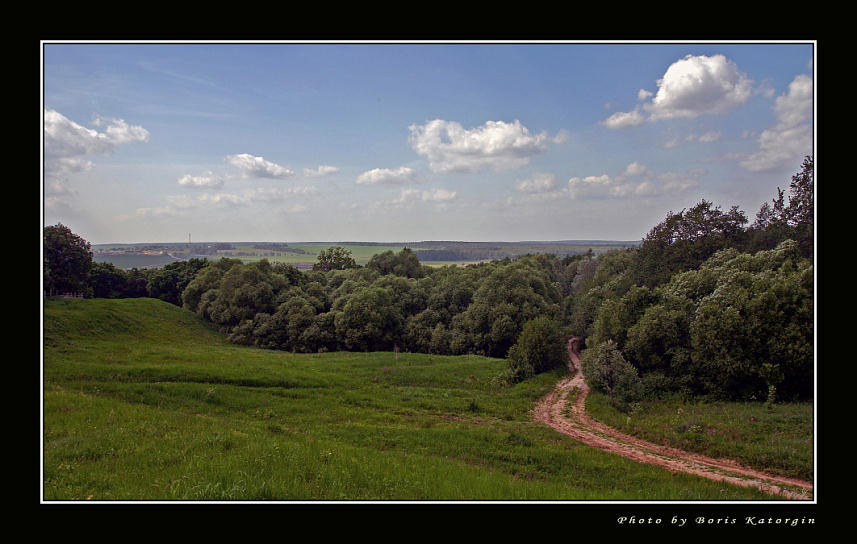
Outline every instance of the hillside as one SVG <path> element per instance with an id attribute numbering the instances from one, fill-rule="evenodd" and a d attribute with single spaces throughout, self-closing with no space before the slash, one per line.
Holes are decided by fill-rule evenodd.
<path id="1" fill-rule="evenodd" d="M 47 299 L 44 308 L 44 499 L 132 500 L 734 500 L 767 498 L 759 493 L 642 465 L 587 447 L 532 420 L 531 408 L 562 376 L 549 372 L 512 387 L 496 379 L 505 365 L 503 360 L 472 356 L 445 356 L 401 353 L 355 353 L 295 354 L 233 345 L 194 314 L 158 300 Z"/>

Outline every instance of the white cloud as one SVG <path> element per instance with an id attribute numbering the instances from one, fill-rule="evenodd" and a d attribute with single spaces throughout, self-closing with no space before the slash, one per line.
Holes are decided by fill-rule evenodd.
<path id="1" fill-rule="evenodd" d="M 567 130 L 561 129 L 550 141 L 555 144 L 560 144 L 564 143 L 568 141 L 570 137 L 570 135 Z"/>
<path id="2" fill-rule="evenodd" d="M 145 142 L 149 140 L 149 133 L 141 127 L 128 125 L 124 120 L 114 119 L 109 121 L 97 120 L 95 125 L 106 125 L 105 131 L 101 132 L 83 126 L 70 120 L 58 112 L 49 108 L 44 108 L 44 190 L 50 201 L 50 207 L 59 208 L 58 196 L 72 196 L 76 193 L 69 184 L 68 178 L 74 174 L 91 171 L 95 165 L 91 160 L 80 158 L 89 155 L 106 155 L 111 153 L 116 145 L 134 142 Z"/>
<path id="3" fill-rule="evenodd" d="M 557 184 L 557 176 L 551 173 L 535 173 L 527 178 L 516 182 L 516 186 L 519 191 L 527 193 L 541 193 L 553 190 Z"/>
<path id="4" fill-rule="evenodd" d="M 719 141 L 721 137 L 721 133 L 719 131 L 715 131 L 711 130 L 699 136 L 698 141 L 706 143 Z"/>
<path id="5" fill-rule="evenodd" d="M 603 174 L 599 176 L 577 177 L 570 178 L 568 182 L 568 195 L 574 199 L 597 199 L 643 197 L 650 197 L 683 192 L 697 185 L 696 179 L 706 174 L 708 170 L 702 169 L 697 169 L 682 173 L 666 173 L 657 175 L 644 165 L 635 162 L 628 165 L 619 176 L 612 177 L 607 174 Z M 630 181 L 629 178 L 635 178 L 640 181 Z"/>
<path id="6" fill-rule="evenodd" d="M 812 153 L 813 136 L 812 130 L 813 96 L 813 82 L 811 77 L 803 74 L 797 76 L 790 84 L 787 92 L 777 98 L 773 109 L 778 120 L 776 125 L 763 131 L 759 137 L 759 149 L 739 164 L 749 171 L 761 171 L 788 165 L 797 162 L 804 156 Z"/>
<path id="7" fill-rule="evenodd" d="M 45 107 L 44 114 L 44 147 L 45 155 L 52 158 L 66 158 L 84 155 L 107 154 L 113 151 L 115 145 L 138 141 L 147 142 L 150 136 L 148 132 L 140 126 L 130 126 L 122 119 L 112 119 L 103 132 L 87 128 L 72 121 L 56 111 Z M 107 124 L 104 120 L 96 120 L 96 126 Z"/>
<path id="8" fill-rule="evenodd" d="M 313 170 L 308 168 L 303 169 L 303 175 L 306 177 L 320 177 L 328 175 L 339 172 L 341 170 L 337 167 L 325 165 L 320 165 L 317 169 Z"/>
<path id="9" fill-rule="evenodd" d="M 652 171 L 647 167 L 635 161 L 635 162 L 629 164 L 625 169 L 622 174 L 622 176 L 629 177 L 648 177 L 652 175 Z"/>
<path id="10" fill-rule="evenodd" d="M 730 61 L 723 55 L 705 56 L 696 56 L 688 55 L 670 66 L 658 83 L 658 90 L 651 103 L 644 106 L 651 114 L 651 120 L 682 118 L 693 118 L 706 113 L 724 113 L 746 102 L 752 95 L 752 81 L 744 74 L 740 72 L 734 62 Z"/>
<path id="11" fill-rule="evenodd" d="M 805 121 L 812 115 L 813 109 L 813 82 L 810 76 L 801 74 L 797 76 L 789 85 L 788 93 L 780 96 L 776 100 L 774 110 L 778 118 L 780 125 L 790 128 L 795 126 Z"/>
<path id="12" fill-rule="evenodd" d="M 180 186 L 191 188 L 219 188 L 223 186 L 223 179 L 210 172 L 208 172 L 201 176 L 193 176 L 189 174 L 182 177 L 177 181 Z"/>
<path id="13" fill-rule="evenodd" d="M 122 119 L 109 119 L 97 118 L 94 123 L 98 127 L 105 126 L 105 133 L 108 139 L 115 144 L 121 144 L 135 142 L 148 142 L 150 138 L 150 134 L 143 127 L 136 125 L 129 125 Z"/>
<path id="14" fill-rule="evenodd" d="M 257 157 L 246 153 L 231 155 L 225 157 L 226 161 L 242 170 L 245 177 L 280 179 L 286 179 L 295 175 L 295 172 L 287 168 L 266 160 L 262 156 Z"/>
<path id="15" fill-rule="evenodd" d="M 438 173 L 461 172 L 478 172 L 488 168 L 499 171 L 517 168 L 528 164 L 532 157 L 545 152 L 549 141 L 562 142 L 568 135 L 563 131 L 552 140 L 545 133 L 533 134 L 517 120 L 510 123 L 499 121 L 488 121 L 482 126 L 467 130 L 457 122 L 435 119 L 421 126 L 413 124 L 409 128 L 409 141 L 412 147 L 418 154 L 427 158 L 431 170 Z"/>
<path id="16" fill-rule="evenodd" d="M 394 170 L 377 168 L 367 171 L 358 176 L 356 183 L 360 185 L 405 185 L 419 182 L 423 180 L 414 170 L 408 167 L 401 167 Z"/>
<path id="17" fill-rule="evenodd" d="M 699 168 L 679 173 L 664 173 L 657 176 L 664 191 L 674 193 L 683 192 L 698 185 L 697 179 L 704 176 L 709 172 L 704 168 Z"/>
<path id="18" fill-rule="evenodd" d="M 145 217 L 177 216 L 200 210 L 204 210 L 245 207 L 253 205 L 272 204 L 283 202 L 292 202 L 295 197 L 303 197 L 317 193 L 317 188 L 306 186 L 304 187 L 274 188 L 256 188 L 247 190 L 240 193 L 204 193 L 193 196 L 185 195 L 167 195 L 165 206 L 157 207 L 139 208 L 135 211 L 135 215 Z M 293 204 L 291 211 L 301 208 L 301 204 Z"/>
<path id="19" fill-rule="evenodd" d="M 411 188 L 402 190 L 399 197 L 388 202 L 389 205 L 396 206 L 406 206 L 421 202 L 439 204 L 443 205 L 451 202 L 456 198 L 457 192 L 440 188 L 428 191 L 423 191 L 418 189 Z"/>
<path id="20" fill-rule="evenodd" d="M 645 121 L 645 117 L 637 108 L 630 112 L 618 112 L 614 114 L 600 123 L 611 129 L 617 129 L 640 125 Z"/>
<path id="21" fill-rule="evenodd" d="M 735 64 L 722 55 L 706 56 L 698 56 L 688 55 L 669 66 L 662 78 L 657 81 L 658 90 L 651 100 L 642 104 L 642 109 L 649 113 L 648 121 L 655 121 L 682 118 L 694 118 L 704 114 L 722 114 L 745 103 L 753 93 L 752 82 L 745 74 L 740 72 Z M 639 125 L 647 120 L 638 105 L 634 110 L 627 112 L 618 112 L 600 123 L 611 129 L 616 129 Z M 637 95 L 639 101 L 646 100 L 654 94 L 641 88 Z"/>

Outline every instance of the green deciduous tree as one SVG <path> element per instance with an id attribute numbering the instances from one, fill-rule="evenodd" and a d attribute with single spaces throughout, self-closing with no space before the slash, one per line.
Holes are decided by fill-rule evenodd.
<path id="1" fill-rule="evenodd" d="M 43 233 L 43 286 L 45 293 L 50 296 L 64 294 L 82 294 L 86 291 L 89 272 L 92 265 L 91 244 L 81 237 L 75 234 L 66 226 L 59 223 L 57 225 L 45 227 Z"/>
<path id="2" fill-rule="evenodd" d="M 410 248 L 404 248 L 396 254 L 392 250 L 373 255 L 365 267 L 377 270 L 380 274 L 385 275 L 390 274 L 412 278 L 420 278 L 425 277 L 426 273 L 417 256 Z"/>
<path id="3" fill-rule="evenodd" d="M 340 246 L 332 246 L 325 250 L 320 251 L 317 258 L 317 262 L 313 265 L 313 269 L 325 272 L 332 270 L 341 270 L 358 267 L 350 251 Z"/>
<path id="4" fill-rule="evenodd" d="M 649 231 L 643 240 L 633 267 L 632 274 L 635 284 L 653 288 L 668 281 L 672 275 L 682 271 L 694 269 L 718 250 L 730 247 L 745 247 L 748 236 L 743 226 L 749 221 L 744 214 L 735 205 L 726 213 L 705 199 L 696 205 L 677 213 L 670 212 L 664 220 Z"/>
<path id="5" fill-rule="evenodd" d="M 623 410 L 627 409 L 631 403 L 638 399 L 641 386 L 636 369 L 626 361 L 613 341 L 609 340 L 593 347 L 585 349 L 581 356 L 581 365 L 586 383 L 592 389 L 607 394 L 610 399 L 611 405 Z"/>
<path id="6" fill-rule="evenodd" d="M 566 342 L 568 336 L 558 322 L 546 316 L 540 316 L 526 322 L 516 342 L 510 349 L 507 364 L 506 379 L 511 383 L 518 382 L 533 375 L 568 365 L 568 356 Z"/>
<path id="7" fill-rule="evenodd" d="M 785 191 L 779 188 L 777 197 L 769 203 L 764 203 L 757 214 L 755 222 L 749 230 L 752 250 L 771 249 L 786 239 L 796 240 L 802 256 L 812 259 L 814 246 L 814 161 L 812 156 L 805 156 L 800 171 L 792 176 L 789 188 L 789 199 L 785 200 Z"/>
<path id="8" fill-rule="evenodd" d="M 355 351 L 367 351 L 390 350 L 396 343 L 401 341 L 404 323 L 402 316 L 396 307 L 390 293 L 384 289 L 376 287 L 361 287 L 351 294 L 335 317 L 335 325 L 338 337 L 347 349 Z"/>

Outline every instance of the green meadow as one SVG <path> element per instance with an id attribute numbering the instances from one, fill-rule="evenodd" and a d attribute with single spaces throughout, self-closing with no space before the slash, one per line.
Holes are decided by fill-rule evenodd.
<path id="1" fill-rule="evenodd" d="M 606 395 L 594 394 L 587 397 L 587 411 L 594 417 L 623 432 L 657 443 L 717 458 L 729 458 L 748 466 L 755 467 L 771 473 L 812 482 L 814 473 L 813 402 L 778 403 L 770 406 L 761 401 L 733 402 L 710 400 L 689 401 L 677 395 L 659 399 L 652 399 L 641 402 L 627 414 L 612 408 Z"/>
<path id="2" fill-rule="evenodd" d="M 560 372 L 546 373 L 511 387 L 499 380 L 506 361 L 475 356 L 437 356 L 407 353 L 347 353 L 296 354 L 234 345 L 195 314 L 155 299 L 45 299 L 43 319 L 43 500 L 416 501 L 605 501 L 644 500 L 707 501 L 772 500 L 756 490 L 728 485 L 644 465 L 586 446 L 532 419 L 530 412 L 536 400 L 550 390 L 561 377 Z"/>

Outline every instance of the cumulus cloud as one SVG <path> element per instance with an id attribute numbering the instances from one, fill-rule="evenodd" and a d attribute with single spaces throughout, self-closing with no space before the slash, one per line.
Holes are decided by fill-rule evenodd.
<path id="1" fill-rule="evenodd" d="M 150 138 L 149 132 L 140 126 L 131 126 L 121 119 L 113 119 L 108 122 L 102 119 L 96 120 L 96 126 L 105 126 L 103 133 L 93 129 L 87 128 L 67 118 L 58 112 L 49 108 L 44 109 L 44 150 L 47 157 L 65 158 L 88 155 L 107 154 L 113 151 L 115 145 L 133 142 L 147 142 Z"/>
<path id="2" fill-rule="evenodd" d="M 623 171 L 622 176 L 627 177 L 648 177 L 653 175 L 652 171 L 647 167 L 638 162 L 634 162 L 629 164 Z"/>
<path id="3" fill-rule="evenodd" d="M 813 140 L 812 127 L 813 99 L 813 82 L 810 76 L 801 74 L 797 76 L 789 85 L 788 91 L 777 98 L 773 109 L 778 121 L 774 126 L 763 131 L 759 137 L 759 149 L 744 160 L 740 162 L 741 166 L 750 171 L 761 171 L 788 165 L 811 153 Z"/>
<path id="4" fill-rule="evenodd" d="M 753 82 L 743 73 L 739 71 L 736 64 L 721 54 L 710 56 L 698 56 L 688 55 L 670 65 L 661 79 L 657 81 L 658 90 L 650 101 L 642 104 L 642 109 L 649 114 L 648 121 L 655 121 L 684 118 L 694 118 L 704 114 L 722 114 L 745 103 L 753 94 Z M 632 111 L 616 113 L 601 123 L 609 128 L 615 129 L 638 125 L 647 120 L 639 106 Z M 646 100 L 653 95 L 650 91 L 639 90 L 637 100 Z"/>
<path id="5" fill-rule="evenodd" d="M 150 138 L 149 132 L 140 126 L 129 125 L 122 119 L 105 120 L 101 119 L 96 120 L 96 126 L 105 126 L 104 132 L 82 126 L 52 109 L 44 108 L 44 122 L 45 188 L 46 192 L 55 196 L 75 194 L 68 183 L 68 177 L 74 174 L 90 171 L 96 165 L 90 160 L 81 157 L 95 155 L 106 155 L 112 153 L 116 145 L 138 142 L 147 142 Z"/>
<path id="6" fill-rule="evenodd" d="M 313 170 L 308 168 L 303 169 L 303 175 L 306 177 L 320 177 L 336 173 L 341 170 L 337 167 L 325 165 L 320 165 L 317 169 Z"/>
<path id="7" fill-rule="evenodd" d="M 122 119 L 109 119 L 97 118 L 94 123 L 98 127 L 105 127 L 104 132 L 108 140 L 115 144 L 121 144 L 135 142 L 147 142 L 150 138 L 150 134 L 142 126 L 134 125 L 130 125 Z"/>
<path id="8" fill-rule="evenodd" d="M 640 125 L 645 121 L 645 117 L 638 108 L 630 112 L 618 112 L 614 114 L 600 123 L 611 129 L 617 129 Z"/>
<path id="9" fill-rule="evenodd" d="M 422 179 L 414 170 L 408 167 L 401 167 L 394 170 L 377 168 L 367 171 L 358 176 L 356 183 L 360 185 L 406 185 L 420 182 Z"/>
<path id="10" fill-rule="evenodd" d="M 541 193 L 553 190 L 557 184 L 557 176 L 551 173 L 535 173 L 527 178 L 516 182 L 516 186 L 519 191 L 526 193 Z"/>
<path id="11" fill-rule="evenodd" d="M 245 177 L 254 178 L 286 179 L 295 175 L 295 172 L 287 168 L 266 160 L 260 156 L 255 156 L 245 153 L 240 154 L 226 156 L 225 160 L 242 171 Z"/>
<path id="12" fill-rule="evenodd" d="M 658 83 L 658 91 L 647 108 L 650 112 L 652 120 L 679 118 L 693 118 L 705 113 L 724 113 L 746 102 L 752 96 L 752 81 L 744 74 L 740 72 L 735 64 L 722 55 L 706 56 L 689 55 L 672 64 Z"/>
<path id="13" fill-rule="evenodd" d="M 458 122 L 435 119 L 423 125 L 410 125 L 409 143 L 417 153 L 427 159 L 431 170 L 438 173 L 461 172 L 475 173 L 487 169 L 499 171 L 517 168 L 528 164 L 531 158 L 546 151 L 548 143 L 558 143 L 567 140 L 567 133 L 561 132 L 552 140 L 546 133 L 532 134 L 518 119 L 510 123 L 502 121 L 489 121 L 480 127 L 466 129 Z"/>
<path id="14" fill-rule="evenodd" d="M 182 177 L 177 181 L 180 186 L 191 188 L 212 189 L 223 187 L 223 179 L 210 172 L 208 172 L 201 176 L 193 176 L 189 174 Z"/>

